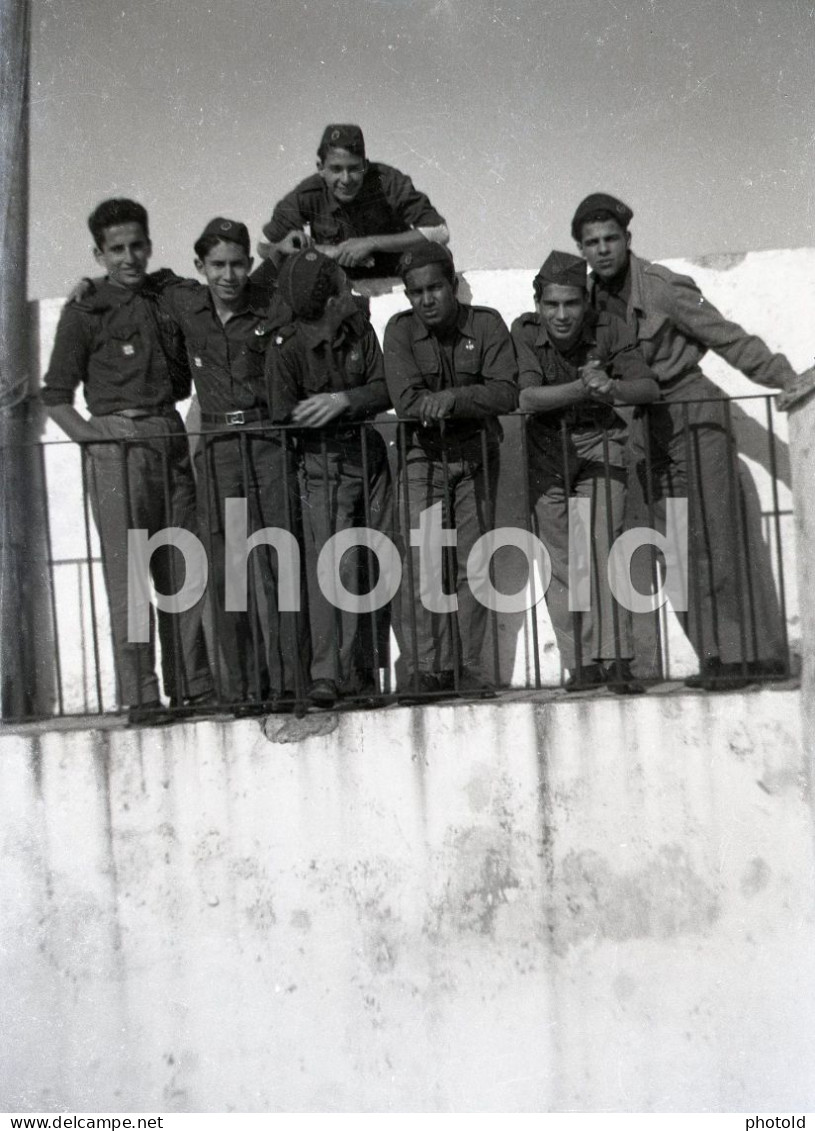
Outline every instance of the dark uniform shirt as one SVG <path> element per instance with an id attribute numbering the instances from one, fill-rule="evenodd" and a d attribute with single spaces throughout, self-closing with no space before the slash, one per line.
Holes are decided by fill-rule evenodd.
<path id="1" fill-rule="evenodd" d="M 343 392 L 349 397 L 350 407 L 331 423 L 328 430 L 341 430 L 346 422 L 369 419 L 389 407 L 382 354 L 374 330 L 363 314 L 352 304 L 338 327 L 333 333 L 325 326 L 298 320 L 276 333 L 268 355 L 267 368 L 272 399 L 272 419 L 281 422 L 288 420 L 297 403 L 313 394 Z"/>
<path id="2" fill-rule="evenodd" d="M 219 318 L 208 287 L 191 280 L 176 279 L 162 291 L 162 307 L 182 331 L 201 411 L 207 414 L 225 414 L 233 411 L 267 407 L 267 392 L 265 380 L 265 362 L 267 349 L 280 320 L 265 288 L 249 283 L 244 293 L 242 307 L 223 324 Z"/>
<path id="3" fill-rule="evenodd" d="M 579 378 L 579 369 L 592 360 L 597 360 L 608 375 L 616 380 L 656 379 L 639 349 L 635 337 L 621 320 L 609 314 L 588 311 L 576 342 L 564 353 L 549 338 L 546 328 L 539 314 L 530 312 L 521 315 L 512 323 L 512 335 L 518 359 L 520 389 L 572 383 Z M 529 435 L 535 445 L 550 451 L 560 435 L 561 422 L 565 419 L 570 430 L 595 431 L 599 433 L 605 428 L 622 433 L 627 427 L 611 406 L 600 402 L 588 402 L 535 414 L 529 424 Z"/>
<path id="4" fill-rule="evenodd" d="M 103 280 L 98 282 L 93 293 L 81 302 L 67 304 L 62 311 L 41 398 L 45 405 L 73 404 L 75 390 L 83 383 L 87 406 L 92 415 L 99 416 L 126 410 L 163 410 L 190 395 L 190 374 L 180 333 L 159 303 L 160 286 L 152 275 L 138 292 Z"/>
<path id="5" fill-rule="evenodd" d="M 449 388 L 455 389 L 455 402 L 450 418 L 444 421 L 444 441 L 439 426 L 413 430 L 413 439 L 431 454 L 440 454 L 442 446 L 462 445 L 461 458 L 480 458 L 480 427 L 461 418 L 487 419 L 487 436 L 495 443 L 502 433 L 494 417 L 514 411 L 518 400 L 517 365 L 509 333 L 499 313 L 490 308 L 459 303 L 455 329 L 449 340 L 443 343 L 427 328 L 413 311 L 399 312 L 391 318 L 385 332 L 384 349 L 387 384 L 391 400 L 399 417 L 419 417 L 422 400 L 427 393 Z"/>
<path id="6" fill-rule="evenodd" d="M 338 245 L 348 239 L 383 234 L 398 234 L 420 226 L 432 227 L 446 223 L 426 195 L 416 190 L 410 178 L 397 169 L 377 162 L 370 162 L 366 171 L 361 188 L 355 198 L 347 203 L 339 202 L 320 175 L 315 174 L 304 180 L 275 206 L 272 219 L 263 229 L 265 236 L 273 243 L 277 243 L 293 230 L 301 230 L 308 222 L 313 240 L 318 244 Z M 400 253 L 375 252 L 373 267 L 359 266 L 345 269 L 350 278 L 397 276 Z"/>

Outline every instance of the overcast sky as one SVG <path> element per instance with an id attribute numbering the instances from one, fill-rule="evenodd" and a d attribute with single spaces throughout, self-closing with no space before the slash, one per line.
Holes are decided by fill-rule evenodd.
<path id="1" fill-rule="evenodd" d="M 569 219 L 579 198 L 602 187 L 621 196 L 634 208 L 634 247 L 651 258 L 813 244 L 815 10 L 810 0 L 363 0 L 33 0 L 30 294 L 39 298 L 63 293 L 73 279 L 92 269 L 86 215 L 105 195 L 134 195 L 150 209 L 155 265 L 192 273 L 192 242 L 216 213 L 246 221 L 255 239 L 277 199 L 313 170 L 319 136 L 328 121 L 357 121 L 364 128 L 369 156 L 407 171 L 447 218 L 459 267 L 536 267 L 552 247 L 570 249 Z"/>

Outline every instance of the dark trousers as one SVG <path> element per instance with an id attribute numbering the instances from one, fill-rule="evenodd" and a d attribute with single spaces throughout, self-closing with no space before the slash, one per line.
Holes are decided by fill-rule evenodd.
<path id="1" fill-rule="evenodd" d="M 225 611 L 226 554 L 225 501 L 230 498 L 247 499 L 247 537 L 268 526 L 290 531 L 295 526 L 297 486 L 293 458 L 276 436 L 259 430 L 237 428 L 227 432 L 202 432 L 195 457 L 200 525 L 211 568 L 206 601 L 213 626 L 216 685 L 219 697 L 226 702 L 258 700 L 303 686 L 299 673 L 307 665 L 307 642 L 304 638 L 305 613 L 279 612 L 277 592 L 280 570 L 276 549 L 264 544 L 252 549 L 248 561 L 248 608 L 244 611 Z"/>
<path id="2" fill-rule="evenodd" d="M 728 407 L 718 387 L 701 375 L 675 392 L 666 391 L 666 400 L 651 406 L 633 432 L 632 452 L 646 502 L 651 501 L 655 528 L 665 534 L 667 497 L 688 498 L 688 612 L 679 618 L 700 660 L 718 657 L 724 662 L 779 660 L 784 657 L 784 630 L 767 553 L 757 516 L 748 508 L 740 479 L 740 467 L 734 439 L 728 428 Z"/>
<path id="3" fill-rule="evenodd" d="M 195 487 L 184 426 L 178 414 L 133 418 L 116 415 L 95 418 L 95 423 L 111 442 L 90 445 L 87 450 L 87 479 L 90 502 L 99 537 L 121 704 L 132 706 L 155 703 L 159 697 L 153 634 L 154 616 L 150 609 L 151 637 L 150 643 L 131 643 L 128 638 L 128 529 L 146 529 L 149 538 L 165 527 L 177 526 L 197 533 Z M 205 693 L 212 686 L 201 622 L 202 600 L 189 610 L 176 614 L 157 611 L 164 691 L 172 700 Z M 176 593 L 184 582 L 185 568 L 181 552 L 171 546 L 157 548 L 150 560 L 151 575 L 157 591 L 165 595 Z"/>
<path id="4" fill-rule="evenodd" d="M 554 437 L 551 452 L 535 450 L 530 469 L 530 492 L 534 510 L 535 532 L 549 552 L 552 570 L 546 601 L 564 667 L 573 670 L 578 664 L 577 640 L 580 640 L 579 663 L 585 665 L 598 660 L 629 659 L 633 656 L 633 630 L 631 613 L 613 599 L 608 582 L 608 562 L 611 546 L 623 529 L 627 474 L 625 468 L 625 436 L 608 434 L 608 443 L 604 446 L 602 433 L 586 430 L 569 437 L 564 449 L 559 436 Z M 590 570 L 590 611 L 574 612 L 569 611 L 569 497 L 588 499 L 590 503 L 589 537 L 590 559 L 572 564 Z M 581 548 L 586 539 L 584 530 L 573 542 Z"/>
<path id="5" fill-rule="evenodd" d="M 420 549 L 415 547 L 406 558 L 401 591 L 401 635 L 402 661 L 399 672 L 452 672 L 458 666 L 480 672 L 488 611 L 474 596 L 467 578 L 467 564 L 470 552 L 480 537 L 492 528 L 492 513 L 499 459 L 498 447 L 489 445 L 486 467 L 483 458 L 466 458 L 452 447 L 446 458 L 430 454 L 417 445 L 407 451 L 399 495 L 403 518 L 402 529 L 418 530 L 422 512 L 442 502 L 442 525 L 457 530 L 457 545 L 442 555 L 442 577 L 428 578 L 436 591 L 441 587 L 457 595 L 458 607 L 456 613 L 435 613 L 424 606 L 420 593 Z M 408 497 L 407 513 L 404 506 L 405 485 Z M 413 602 L 409 597 L 412 576 Z"/>
<path id="6" fill-rule="evenodd" d="M 326 598 L 318 581 L 317 568 L 321 548 L 338 532 L 356 527 L 367 527 L 393 537 L 393 505 L 390 473 L 385 445 L 379 433 L 371 428 L 366 429 L 365 460 L 358 432 L 349 432 L 345 438 L 326 437 L 324 444 L 309 440 L 303 454 L 302 474 L 303 526 L 312 660 L 311 678 L 334 681 L 340 689 L 352 693 L 368 682 L 374 668 L 388 666 L 388 606 L 372 615 L 343 611 Z M 345 553 L 336 566 L 340 583 L 351 593 L 367 593 L 374 585 L 369 552 L 359 546 Z"/>

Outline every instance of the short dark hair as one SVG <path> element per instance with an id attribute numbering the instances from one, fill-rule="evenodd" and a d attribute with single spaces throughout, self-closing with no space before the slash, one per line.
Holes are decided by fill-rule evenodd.
<path id="1" fill-rule="evenodd" d="M 573 237 L 578 243 L 582 243 L 582 234 L 584 226 L 591 223 L 603 223 L 609 221 L 614 221 L 624 232 L 628 230 L 628 226 L 622 222 L 620 216 L 608 209 L 602 208 L 598 208 L 581 217 L 578 230 L 577 224 L 573 233 Z"/>
<path id="2" fill-rule="evenodd" d="M 193 250 L 196 257 L 203 261 L 212 249 L 219 243 L 227 243 L 231 242 L 240 248 L 241 251 L 249 257 L 249 253 L 246 249 L 243 244 L 236 240 L 232 240 L 226 237 L 219 236 L 215 234 L 203 235 L 195 242 Z"/>
<path id="3" fill-rule="evenodd" d="M 126 198 L 113 198 L 102 201 L 94 210 L 88 218 L 88 225 L 97 248 L 101 251 L 105 240 L 105 233 L 108 228 L 127 223 L 139 223 L 149 241 L 149 232 L 148 215 L 146 209 L 139 203 Z"/>

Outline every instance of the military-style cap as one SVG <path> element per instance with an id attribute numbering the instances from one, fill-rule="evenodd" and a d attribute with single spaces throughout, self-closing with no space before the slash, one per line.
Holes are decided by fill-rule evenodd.
<path id="1" fill-rule="evenodd" d="M 365 147 L 363 134 L 360 126 L 353 124 L 330 124 L 325 128 L 320 145 L 320 151 L 332 148 L 344 149 L 360 157 L 365 157 Z"/>
<path id="2" fill-rule="evenodd" d="M 607 211 L 618 221 L 623 229 L 627 228 L 634 215 L 633 211 L 623 202 L 610 194 L 602 193 L 593 193 L 588 196 L 579 204 L 572 221 L 571 230 L 573 238 L 579 242 L 581 236 L 582 224 L 587 217 L 596 212 Z"/>
<path id="3" fill-rule="evenodd" d="M 323 311 L 328 297 L 337 291 L 339 267 L 333 260 L 313 249 L 307 249 L 287 257 L 280 270 L 277 282 L 277 293 L 290 306 L 296 317 L 311 319 L 319 318 Z"/>
<path id="4" fill-rule="evenodd" d="M 246 253 L 250 255 L 250 238 L 247 226 L 240 222 L 221 217 L 217 217 L 209 221 L 198 240 L 211 236 L 216 236 L 220 239 L 234 242 L 240 245 Z"/>
<path id="5" fill-rule="evenodd" d="M 551 284 L 587 289 L 587 264 L 584 259 L 569 253 L 555 250 L 551 252 L 542 265 L 536 277 L 540 282 L 542 287 Z"/>
<path id="6" fill-rule="evenodd" d="M 430 240 L 425 239 L 421 244 L 403 253 L 398 263 L 398 273 L 404 282 L 406 274 L 410 271 L 436 263 L 444 264 L 454 271 L 453 258 L 451 254 L 444 245 Z"/>

